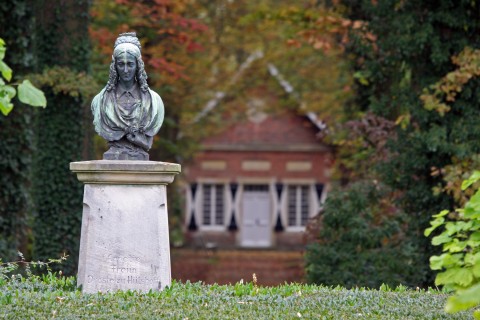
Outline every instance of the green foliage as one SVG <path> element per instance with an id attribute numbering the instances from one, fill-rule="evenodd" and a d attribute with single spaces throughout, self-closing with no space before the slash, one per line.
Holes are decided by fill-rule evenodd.
<path id="1" fill-rule="evenodd" d="M 54 95 L 59 95 L 68 96 L 77 100 L 74 102 L 82 101 L 78 99 L 82 97 L 86 104 L 101 90 L 101 86 L 95 81 L 93 77 L 83 72 L 77 72 L 67 67 L 54 66 L 54 67 L 44 69 L 42 73 L 31 75 L 32 80 L 39 86 L 45 87 L 49 87 L 52 91 Z"/>
<path id="2" fill-rule="evenodd" d="M 351 185 L 344 191 L 330 192 L 323 211 L 320 215 L 320 229 L 317 242 L 311 244 L 307 247 L 306 256 L 306 266 L 307 278 L 309 282 L 328 285 L 341 285 L 349 288 L 360 286 L 364 287 L 377 288 L 385 284 L 393 287 L 402 284 L 412 287 L 419 285 L 424 279 L 427 270 L 415 262 L 419 259 L 416 246 L 410 235 L 406 233 L 409 221 L 406 215 L 390 205 L 390 194 L 380 185 L 364 182 Z"/>
<path id="3" fill-rule="evenodd" d="M 18 97 L 21 102 L 36 107 L 46 107 L 46 100 L 43 92 L 34 87 L 29 80 L 25 80 L 18 85 Z M 0 111 L 6 116 L 11 112 L 14 106 L 11 100 L 16 96 L 16 89 L 11 85 L 6 85 L 4 80 L 0 76 Z M 0 37 L 0 72 L 6 81 L 10 82 L 12 78 L 12 70 L 4 61 L 6 49 L 4 40 Z"/>
<path id="4" fill-rule="evenodd" d="M 82 185 L 69 170 L 69 162 L 80 161 L 88 152 L 89 145 L 86 137 L 93 134 L 87 130 L 91 121 L 89 103 L 94 82 L 85 75 L 88 70 L 89 45 L 88 28 L 89 16 L 88 12 L 90 1 L 81 0 L 61 2 L 50 0 L 40 0 L 33 4 L 35 16 L 35 54 L 37 58 L 36 70 L 39 75 L 31 79 L 45 91 L 49 107 L 42 112 L 37 113 L 33 123 L 35 133 L 34 144 L 36 149 L 33 155 L 31 170 L 31 196 L 33 201 L 32 224 L 31 234 L 33 238 L 32 255 L 35 260 L 45 260 L 49 257 L 66 254 L 72 257 L 61 268 L 65 274 L 75 274 L 78 255 L 83 190 Z"/>
<path id="5" fill-rule="evenodd" d="M 44 93 L 40 90 L 33 86 L 31 82 L 27 79 L 22 82 L 18 87 L 18 95 L 19 99 L 22 103 L 30 105 L 36 107 L 46 107 L 46 99 Z"/>
<path id="6" fill-rule="evenodd" d="M 32 166 L 32 174 L 34 178 L 31 192 L 35 207 L 33 229 L 33 253 L 36 259 L 44 260 L 51 256 L 57 256 L 65 253 L 73 257 L 62 266 L 62 271 L 66 274 L 74 274 L 76 270 L 76 262 L 78 257 L 83 189 L 82 185 L 70 171 L 69 162 L 82 160 L 82 155 L 84 151 L 86 121 L 91 120 L 83 114 L 90 113 L 89 106 L 83 101 L 89 101 L 100 89 L 94 80 L 83 72 L 76 72 L 69 68 L 56 66 L 44 70 L 41 74 L 33 75 L 32 80 L 46 92 L 50 107 L 36 117 L 34 125 L 36 134 L 34 143 L 37 148 Z"/>
<path id="7" fill-rule="evenodd" d="M 474 50 L 467 46 L 459 55 L 452 58 L 453 63 L 458 66 L 456 70 L 450 72 L 439 81 L 423 91 L 421 98 L 427 110 L 434 110 L 443 115 L 452 109 L 444 102 L 451 102 L 455 101 L 457 94 L 462 91 L 466 83 L 472 78 L 480 76 L 480 50 Z"/>
<path id="8" fill-rule="evenodd" d="M 50 110 L 43 114 L 27 109 L 14 108 L 9 117 L 0 117 L 0 224 L 0 257 L 7 259 L 14 257 L 18 249 L 30 257 L 33 253 L 37 259 L 60 255 L 67 251 L 74 258 L 66 262 L 62 270 L 67 273 L 75 273 L 82 203 L 81 185 L 68 169 L 69 162 L 81 160 L 89 151 L 88 139 L 92 134 L 88 129 L 91 122 L 88 99 L 99 90 L 94 81 L 85 74 L 89 69 L 88 8 L 90 1 L 78 0 L 59 3 L 52 0 L 29 1 L 24 0 L 1 1 L 0 8 L 0 20 L 9 23 L 0 23 L 0 33 L 9 45 L 9 54 L 5 55 L 6 62 L 22 77 L 28 76 L 35 85 L 45 90 Z M 19 87 L 18 97 L 31 103 L 37 93 L 27 81 Z"/>
<path id="9" fill-rule="evenodd" d="M 33 131 L 31 127 L 33 108 L 21 107 L 19 101 L 17 107 L 6 117 L 0 115 L 0 247 L 0 258 L 10 260 L 16 257 L 17 249 L 30 255 L 29 244 L 29 231 L 30 219 L 28 214 L 31 201 L 28 193 L 29 189 L 29 177 L 31 164 L 32 140 Z M 5 56 L 5 62 L 14 70 L 16 76 L 24 77 L 27 72 L 32 72 L 34 61 L 32 52 L 34 30 L 31 15 L 31 6 L 27 5 L 32 1 L 24 0 L 0 1 L 0 35 L 8 45 L 8 52 Z"/>
<path id="10" fill-rule="evenodd" d="M 67 67 L 78 72 L 89 72 L 89 55 L 91 47 L 88 32 L 88 28 L 90 20 L 89 9 L 92 1 L 86 0 L 73 0 L 61 2 L 54 0 L 38 0 L 30 4 L 34 11 L 36 27 L 35 34 L 37 38 L 35 52 L 37 63 L 38 71 L 42 71 L 46 67 L 60 66 Z"/>
<path id="11" fill-rule="evenodd" d="M 446 75 L 456 68 L 451 57 L 457 56 L 467 47 L 477 48 L 480 43 L 480 3 L 467 0 L 453 2 L 449 0 L 432 1 L 342 1 L 345 12 L 351 20 L 363 20 L 365 28 L 375 36 L 374 41 L 367 40 L 362 34 L 352 32 L 347 48 L 356 60 L 355 70 L 362 77 L 357 77 L 356 92 L 357 112 L 369 112 L 398 124 L 386 145 L 390 156 L 371 164 L 377 178 L 398 192 L 395 201 L 411 218 L 411 232 L 421 234 L 426 227 L 432 214 L 444 208 L 452 208 L 454 202 L 451 196 L 434 194 L 433 188 L 442 188 L 446 184 L 441 174 L 431 174 L 451 164 L 456 159 L 460 162 L 468 160 L 480 153 L 480 126 L 480 110 L 477 105 L 480 98 L 480 78 L 474 77 L 464 84 L 460 92 L 455 91 L 455 101 L 449 103 L 450 112 L 440 113 L 427 110 L 419 98 L 425 92 L 423 88 L 430 88 Z M 435 254 L 435 250 L 426 239 L 419 239 L 417 244 L 421 254 L 415 264 L 421 268 L 427 267 L 425 257 Z M 444 88 L 448 91 L 435 96 L 442 101 L 448 97 L 449 88 Z M 463 78 L 464 70 L 460 68 L 453 76 Z M 433 273 L 426 281 L 425 285 L 433 281 Z"/>
<path id="12" fill-rule="evenodd" d="M 44 269 L 49 272 L 48 277 L 52 276 L 51 266 L 55 264 L 60 264 L 67 259 L 68 256 L 64 255 L 58 259 L 54 259 L 50 258 L 47 262 L 41 261 L 26 261 L 24 256 L 21 252 L 17 252 L 20 260 L 11 262 L 2 262 L 2 259 L 0 259 L 0 286 L 7 284 L 11 277 L 15 275 L 15 272 L 24 271 L 27 277 L 32 278 L 38 281 L 41 279 L 45 281 L 47 275 L 43 275 L 41 278 L 32 271 L 35 269 Z M 18 276 L 21 276 L 21 273 L 17 273 Z"/>
<path id="13" fill-rule="evenodd" d="M 32 166 L 32 173 L 35 178 L 32 182 L 32 197 L 35 204 L 33 231 L 34 242 L 33 255 L 35 259 L 44 260 L 52 256 L 58 256 L 64 253 L 74 258 L 66 262 L 63 271 L 67 274 L 74 274 L 76 270 L 76 261 L 78 256 L 83 190 L 82 185 L 69 170 L 69 162 L 82 160 L 83 128 L 83 115 L 82 100 L 63 94 L 55 95 L 50 87 L 42 87 L 47 95 L 50 106 L 35 118 L 35 144 L 37 148 Z"/>
<path id="14" fill-rule="evenodd" d="M 443 210 L 439 214 L 433 215 L 434 219 L 430 222 L 431 226 L 425 230 L 425 236 L 430 236 L 437 228 L 441 227 L 444 231 L 432 238 L 432 244 L 436 246 L 442 246 L 442 254 L 438 256 L 432 256 L 430 259 L 430 266 L 432 270 L 440 270 L 436 277 L 435 282 L 436 285 L 442 285 L 448 290 L 452 290 L 456 291 L 456 295 L 448 299 L 446 307 L 446 312 L 455 312 L 468 309 L 473 307 L 480 306 L 480 188 L 475 193 L 465 204 L 464 208 L 456 210 L 457 214 L 450 214 L 449 210 Z M 464 181 L 462 185 L 462 190 L 466 190 L 476 182 L 480 180 L 480 171 L 475 171 L 470 178 Z M 480 319 L 480 314 L 478 310 L 476 317 Z M 445 219 L 450 215 L 453 219 Z"/>
<path id="15" fill-rule="evenodd" d="M 360 288 L 349 290 L 340 287 L 332 288 L 314 285 L 288 284 L 275 287 L 256 287 L 254 283 L 237 283 L 233 285 L 205 285 L 201 283 L 180 283 L 173 281 L 172 285 L 161 292 L 152 291 L 147 293 L 141 293 L 129 291 L 92 294 L 82 294 L 75 286 L 75 279 L 51 273 L 41 277 L 25 277 L 17 275 L 9 277 L 0 287 L 0 317 L 11 318 L 55 318 L 66 319 L 89 318 L 114 319 L 278 319 L 351 319 L 356 318 L 379 319 L 468 319 L 468 313 L 462 312 L 452 315 L 447 314 L 442 308 L 447 296 L 437 291 L 413 291 L 400 286 L 393 290 L 385 286 L 379 291 Z"/>
<path id="16" fill-rule="evenodd" d="M 76 279 L 73 277 L 64 277 L 61 272 L 57 274 L 50 269 L 54 265 L 60 264 L 67 259 L 67 255 L 57 259 L 48 259 L 48 261 L 26 261 L 21 253 L 18 253 L 21 260 L 12 262 L 5 262 L 4 264 L 0 258 L 0 304 L 11 301 L 9 291 L 14 291 L 18 294 L 22 290 L 29 290 L 36 291 L 43 290 L 50 291 L 54 290 L 69 291 L 76 291 Z"/>

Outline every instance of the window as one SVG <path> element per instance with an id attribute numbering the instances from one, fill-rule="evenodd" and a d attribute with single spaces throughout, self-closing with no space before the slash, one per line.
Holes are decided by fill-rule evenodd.
<path id="1" fill-rule="evenodd" d="M 220 184 L 203 184 L 203 200 L 202 204 L 203 222 L 203 226 L 224 226 L 224 214 L 225 210 L 224 195 L 224 185 Z"/>
<path id="2" fill-rule="evenodd" d="M 288 198 L 287 200 L 288 226 L 291 227 L 306 226 L 309 215 L 309 207 L 310 201 L 309 190 L 309 186 L 305 185 L 289 185 L 287 191 Z"/>

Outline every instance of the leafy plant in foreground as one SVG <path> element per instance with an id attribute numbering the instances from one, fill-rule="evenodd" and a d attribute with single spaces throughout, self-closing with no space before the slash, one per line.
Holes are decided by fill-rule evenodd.
<path id="1" fill-rule="evenodd" d="M 5 116 L 9 114 L 13 108 L 11 101 L 17 93 L 17 90 L 11 85 L 5 84 L 5 79 L 8 83 L 12 78 L 12 71 L 8 65 L 3 60 L 5 56 L 6 49 L 4 40 L 0 37 L 0 72 L 2 76 L 0 79 L 0 110 Z M 23 82 L 18 85 L 18 97 L 21 102 L 36 107 L 46 107 L 46 99 L 42 91 L 38 89 L 26 78 Z"/>
<path id="2" fill-rule="evenodd" d="M 442 245 L 443 253 L 439 256 L 432 256 L 430 259 L 430 266 L 432 270 L 443 270 L 436 275 L 435 285 L 443 285 L 445 289 L 455 291 L 456 294 L 448 299 L 445 308 L 446 311 L 451 313 L 471 308 L 480 306 L 480 189 L 478 189 L 472 197 L 468 200 L 463 208 L 456 210 L 456 213 L 451 213 L 447 210 L 443 210 L 438 214 L 433 216 L 434 219 L 430 222 L 431 227 L 425 230 L 425 236 L 430 236 L 433 231 L 439 227 L 443 227 L 444 231 L 440 234 L 432 238 L 432 244 L 437 246 Z M 471 177 L 463 182 L 461 189 L 464 191 L 475 183 L 480 180 L 480 171 L 475 171 Z M 474 317 L 480 320 L 480 309 L 474 310 Z M 446 220 L 447 216 L 452 216 L 453 220 Z"/>

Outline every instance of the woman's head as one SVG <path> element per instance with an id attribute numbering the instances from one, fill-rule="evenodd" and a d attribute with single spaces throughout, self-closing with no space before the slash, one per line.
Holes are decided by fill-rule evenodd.
<path id="1" fill-rule="evenodd" d="M 134 76 L 141 90 L 146 91 L 148 90 L 147 75 L 144 68 L 144 64 L 141 55 L 141 46 L 139 41 L 134 32 L 120 34 L 115 43 L 110 66 L 110 70 L 109 79 L 107 83 L 106 90 L 109 91 L 116 87 L 119 79 L 119 71 L 125 79 Z M 120 65 L 125 68 L 125 73 L 121 72 L 119 68 Z M 136 62 L 136 66 L 132 66 L 132 61 Z M 131 70 L 133 74 L 129 73 L 127 69 Z M 128 68 L 129 66 L 134 68 Z"/>

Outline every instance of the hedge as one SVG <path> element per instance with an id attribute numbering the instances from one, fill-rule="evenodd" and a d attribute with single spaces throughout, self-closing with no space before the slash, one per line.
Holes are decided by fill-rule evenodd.
<path id="1" fill-rule="evenodd" d="M 445 313 L 443 308 L 448 295 L 435 290 L 414 290 L 399 286 L 394 291 L 385 286 L 377 290 L 358 288 L 348 290 L 341 287 L 336 288 L 316 285 L 288 284 L 275 287 L 258 287 L 252 282 L 229 285 L 207 285 L 200 283 L 179 283 L 174 281 L 172 285 L 161 292 L 140 293 L 131 291 L 93 294 L 82 294 L 75 286 L 75 277 L 59 277 L 50 273 L 41 277 L 33 276 L 26 278 L 18 275 L 11 279 L 0 279 L 0 318 L 17 319 L 44 319 L 48 318 L 71 319 L 91 318 L 108 319 L 271 319 L 461 319 L 472 319 L 471 312 L 452 314 Z"/>

